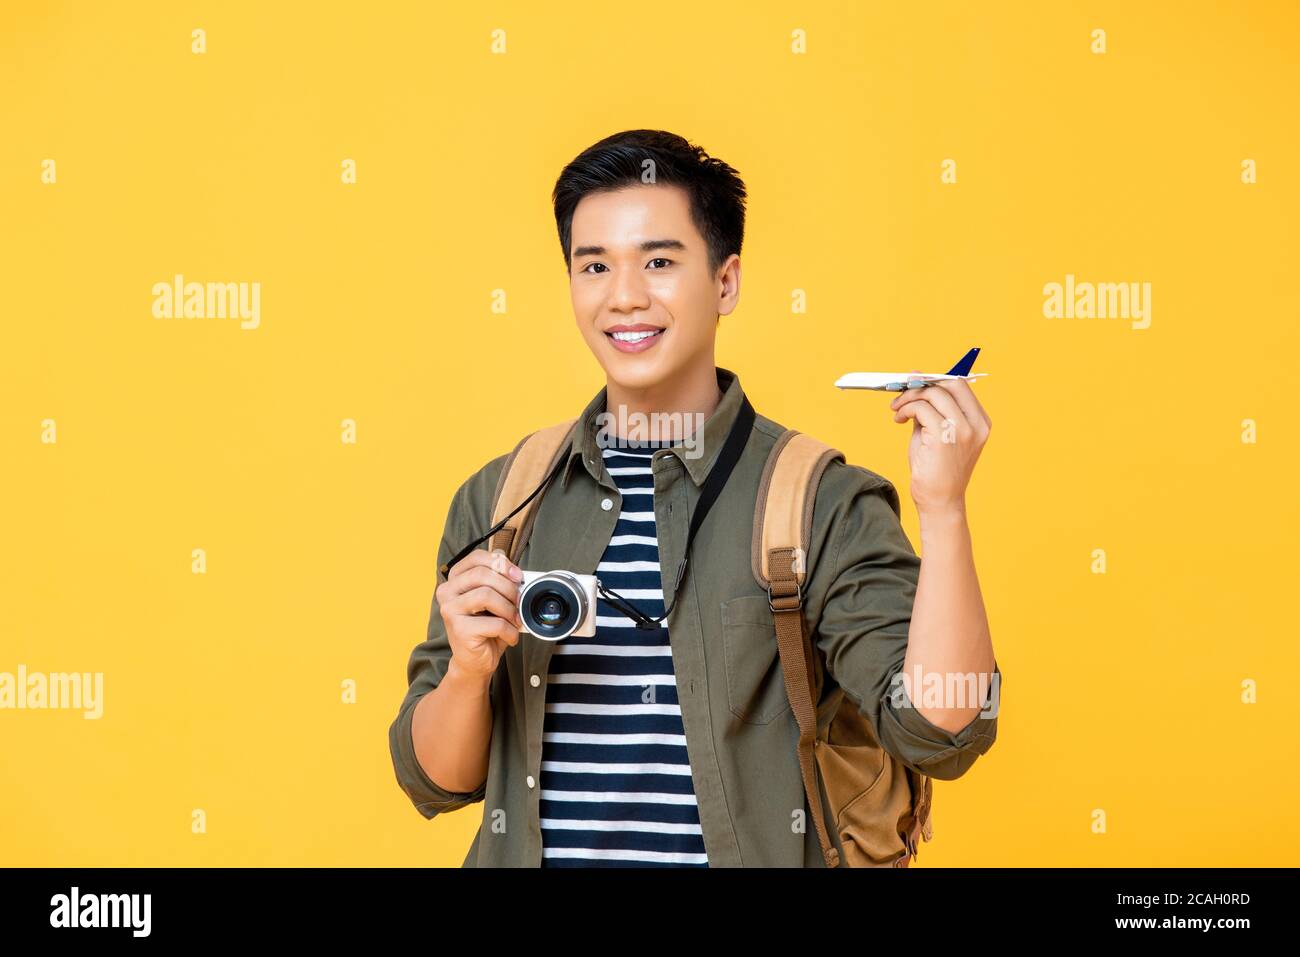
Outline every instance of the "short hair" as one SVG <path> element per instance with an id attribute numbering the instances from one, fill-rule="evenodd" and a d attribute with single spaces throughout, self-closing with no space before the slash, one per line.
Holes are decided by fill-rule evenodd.
<path id="1" fill-rule="evenodd" d="M 653 185 L 675 185 L 683 188 L 689 198 L 692 221 L 708 246 L 710 272 L 716 272 L 731 254 L 740 255 L 744 233 L 746 188 L 737 171 L 726 163 L 711 156 L 679 135 L 659 130 L 638 129 L 612 134 L 586 149 L 564 167 L 555 185 L 552 197 L 558 231 L 567 270 L 571 271 L 572 219 L 580 200 L 589 194 L 646 184 L 647 171 L 653 174 Z"/>

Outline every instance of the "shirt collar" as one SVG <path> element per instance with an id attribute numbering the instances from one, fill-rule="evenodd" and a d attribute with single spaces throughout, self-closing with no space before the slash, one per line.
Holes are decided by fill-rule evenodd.
<path id="1" fill-rule="evenodd" d="M 715 366 L 717 381 L 723 395 L 719 403 L 704 421 L 702 443 L 680 444 L 670 447 L 668 451 L 679 458 L 696 486 L 702 485 L 719 453 L 741 408 L 744 396 L 738 375 L 730 370 Z M 562 470 L 561 485 L 566 489 L 575 461 L 583 463 L 594 479 L 600 481 L 603 465 L 602 450 L 597 440 L 598 426 L 597 417 L 606 410 L 607 385 L 588 404 L 579 417 L 568 452 L 568 460 Z"/>

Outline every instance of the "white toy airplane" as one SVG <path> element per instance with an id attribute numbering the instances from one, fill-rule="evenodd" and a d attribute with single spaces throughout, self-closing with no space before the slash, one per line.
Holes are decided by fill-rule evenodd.
<path id="1" fill-rule="evenodd" d="M 946 373 L 861 372 L 847 373 L 835 381 L 835 386 L 842 389 L 863 389 L 883 391 L 901 391 L 911 388 L 920 388 L 937 381 L 957 379 L 970 380 L 987 374 L 968 374 L 979 352 L 979 347 L 971 349 Z"/>

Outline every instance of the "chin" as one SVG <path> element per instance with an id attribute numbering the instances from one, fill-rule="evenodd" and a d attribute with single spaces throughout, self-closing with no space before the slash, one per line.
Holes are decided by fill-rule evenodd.
<path id="1" fill-rule="evenodd" d="M 620 355 L 605 361 L 604 366 L 607 377 L 622 387 L 628 389 L 642 389 L 656 385 L 668 378 L 671 371 L 671 363 L 664 362 L 657 356 L 655 360 L 639 359 L 635 356 L 626 356 Z"/>

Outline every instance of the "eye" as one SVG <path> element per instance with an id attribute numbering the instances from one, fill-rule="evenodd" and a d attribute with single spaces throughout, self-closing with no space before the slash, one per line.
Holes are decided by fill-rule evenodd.
<path id="1" fill-rule="evenodd" d="M 582 268 L 581 272 L 587 272 L 594 266 L 598 266 L 605 270 L 606 268 L 603 263 L 597 262 L 593 262 Z"/>
<path id="2" fill-rule="evenodd" d="M 667 264 L 671 264 L 672 260 L 667 259 L 662 257 L 658 257 L 651 260 L 651 263 L 657 262 L 661 262 Z"/>

